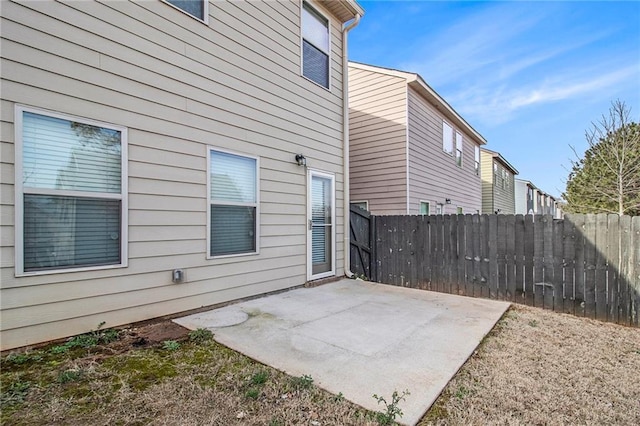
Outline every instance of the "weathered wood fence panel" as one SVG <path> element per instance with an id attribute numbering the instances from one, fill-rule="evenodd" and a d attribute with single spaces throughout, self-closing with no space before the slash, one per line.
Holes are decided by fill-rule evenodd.
<path id="1" fill-rule="evenodd" d="M 352 225 L 352 271 L 356 268 L 369 279 L 383 283 L 455 294 L 504 300 L 626 325 L 638 326 L 640 310 L 640 217 L 609 215 L 568 215 L 559 221 L 548 215 L 492 215 L 372 216 L 356 211 L 356 223 Z"/>

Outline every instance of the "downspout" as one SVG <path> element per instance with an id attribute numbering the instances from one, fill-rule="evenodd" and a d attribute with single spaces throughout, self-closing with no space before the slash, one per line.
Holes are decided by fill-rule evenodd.
<path id="1" fill-rule="evenodd" d="M 344 266 L 345 274 L 348 278 L 352 278 L 353 274 L 350 269 L 350 196 L 349 187 L 350 183 L 349 174 L 349 111 L 348 56 L 348 32 L 359 24 L 361 17 L 357 12 L 354 20 L 343 28 L 342 33 L 342 45 L 343 61 L 342 80 L 343 86 L 342 88 L 343 94 L 343 175 L 344 189 L 343 187 L 344 223 L 343 231 L 344 243 Z"/>

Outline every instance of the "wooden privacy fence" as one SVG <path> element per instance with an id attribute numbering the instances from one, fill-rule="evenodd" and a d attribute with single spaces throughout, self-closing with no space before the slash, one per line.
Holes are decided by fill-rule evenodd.
<path id="1" fill-rule="evenodd" d="M 369 217 L 373 243 L 369 252 L 373 261 L 362 273 L 373 281 L 396 285 L 462 295 L 510 301 L 637 327 L 640 308 L 640 217 L 600 214 L 596 215 L 567 215 L 562 221 L 547 215 L 497 215 L 373 216 Z"/>

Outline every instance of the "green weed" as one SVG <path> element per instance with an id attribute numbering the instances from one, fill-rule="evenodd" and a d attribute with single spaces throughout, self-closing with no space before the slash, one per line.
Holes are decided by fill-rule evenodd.
<path id="1" fill-rule="evenodd" d="M 166 350 L 173 351 L 180 349 L 180 343 L 174 340 L 167 340 L 163 342 L 162 348 Z"/>
<path id="2" fill-rule="evenodd" d="M 188 336 L 190 341 L 196 343 L 202 343 L 211 340 L 213 337 L 213 333 L 209 330 L 205 328 L 200 328 L 191 331 Z"/>
<path id="3" fill-rule="evenodd" d="M 376 421 L 381 425 L 390 425 L 394 423 L 397 417 L 402 417 L 403 413 L 401 409 L 397 406 L 401 401 L 406 400 L 406 396 L 411 395 L 407 389 L 400 394 L 394 390 L 392 396 L 392 400 L 389 404 L 384 397 L 374 394 L 373 398 L 377 400 L 378 404 L 382 403 L 385 407 L 384 411 L 376 413 L 375 416 Z"/>

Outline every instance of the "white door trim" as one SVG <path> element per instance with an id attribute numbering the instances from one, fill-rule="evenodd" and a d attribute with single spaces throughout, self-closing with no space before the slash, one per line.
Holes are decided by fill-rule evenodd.
<path id="1" fill-rule="evenodd" d="M 317 170 L 309 169 L 307 177 L 307 267 L 307 280 L 314 280 L 336 275 L 336 218 L 335 214 L 336 208 L 335 174 Z M 329 179 L 331 183 L 331 245 L 330 249 L 331 261 L 331 270 L 313 275 L 312 231 L 312 179 L 314 176 Z"/>

